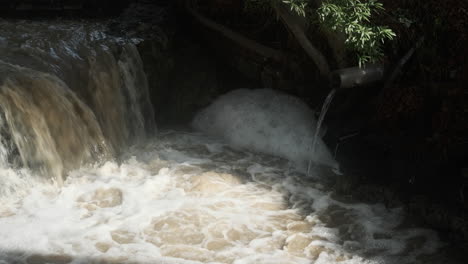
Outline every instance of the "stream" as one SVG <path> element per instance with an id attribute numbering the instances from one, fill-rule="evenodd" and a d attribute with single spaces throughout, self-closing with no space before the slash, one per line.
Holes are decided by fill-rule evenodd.
<path id="1" fill-rule="evenodd" d="M 106 21 L 2 21 L 0 28 L 0 263 L 25 263 L 29 264 L 66 263 L 325 263 L 359 264 L 448 263 L 447 256 L 439 253 L 443 245 L 436 232 L 409 224 L 402 208 L 387 208 L 382 204 L 361 203 L 338 196 L 317 177 L 308 177 L 288 160 L 242 148 L 235 148 L 213 137 L 188 130 L 157 130 L 143 65 L 136 45 L 142 40 L 108 34 Z M 270 94 L 266 89 L 257 95 Z M 281 101 L 284 96 L 277 96 L 275 100 Z M 295 105 L 305 105 L 295 101 Z"/>

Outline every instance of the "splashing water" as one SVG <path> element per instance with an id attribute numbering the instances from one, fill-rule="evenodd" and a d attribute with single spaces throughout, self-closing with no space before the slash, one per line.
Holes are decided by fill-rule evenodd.
<path id="1" fill-rule="evenodd" d="M 144 138 L 155 130 L 153 109 L 149 100 L 148 85 L 141 60 L 133 40 L 114 37 L 106 35 L 107 24 L 69 21 L 54 22 L 40 21 L 8 21 L 0 20 L 0 108 L 0 162 L 6 167 L 25 167 L 41 174 L 46 178 L 62 183 L 67 172 L 90 162 L 101 162 L 117 156 L 130 145 Z"/>
<path id="2" fill-rule="evenodd" d="M 438 237 L 429 230 L 398 228 L 403 219 L 400 209 L 387 210 L 382 204 L 370 205 L 338 201 L 317 182 L 303 180 L 287 168 L 287 161 L 279 158 L 236 150 L 200 135 L 168 131 L 159 134 L 158 140 L 151 140 L 127 153 L 123 163 L 108 162 L 101 166 L 87 167 L 72 171 L 61 189 L 29 178 L 34 184 L 22 186 L 17 194 L 0 197 L 0 259 L 10 263 L 43 263 L 58 259 L 65 263 L 264 263 L 387 263 L 426 263 L 423 257 L 434 253 L 438 248 Z"/>
<path id="3" fill-rule="evenodd" d="M 248 149 L 282 157 L 291 161 L 297 169 L 306 172 L 311 153 L 311 149 L 317 125 L 314 116 L 314 112 L 303 102 L 299 98 L 269 89 L 257 89 L 253 90 L 239 89 L 230 92 L 218 98 L 210 106 L 198 113 L 192 125 L 197 130 L 225 140 L 231 145 L 241 149 Z M 321 139 L 317 138 L 315 144 L 317 148 L 312 159 L 317 163 L 332 167 L 338 166 L 326 145 Z"/>
<path id="4" fill-rule="evenodd" d="M 155 130 L 147 83 L 140 58 L 133 41 L 106 36 L 105 24 L 68 22 L 58 23 L 18 21 L 0 21 L 0 133 L 0 263 L 44 264 L 49 263 L 315 263 L 369 264 L 448 263 L 434 256 L 441 245 L 435 232 L 417 228 L 403 228 L 404 216 L 401 208 L 387 209 L 382 205 L 347 202 L 327 190 L 315 179 L 305 179 L 304 174 L 291 169 L 288 161 L 281 158 L 235 149 L 199 134 L 170 131 L 161 132 L 153 138 L 149 136 Z M 262 90 L 254 96 L 241 89 L 237 95 L 248 104 L 237 104 L 235 98 L 223 114 L 238 116 L 254 109 L 258 115 L 249 119 L 223 119 L 212 128 L 230 132 L 237 128 L 243 133 L 231 135 L 236 139 L 255 143 L 255 139 L 270 135 L 261 145 L 270 152 L 276 140 L 286 133 L 281 156 L 303 160 L 310 154 L 310 135 L 316 124 L 300 122 L 313 114 L 304 104 L 290 97 Z M 51 184 L 50 177 L 55 179 L 63 184 Z M 112 157 L 119 157 L 119 164 Z"/>
<path id="5" fill-rule="evenodd" d="M 312 145 L 311 157 L 308 164 L 307 175 L 310 176 L 310 174 L 312 162 L 315 156 L 316 148 L 317 143 L 320 135 L 321 127 L 325 117 L 326 113 L 327 113 L 333 99 L 336 92 L 336 89 L 332 89 L 328 95 L 327 96 L 322 107 L 319 118 L 317 122 L 317 124 L 313 140 Z"/>

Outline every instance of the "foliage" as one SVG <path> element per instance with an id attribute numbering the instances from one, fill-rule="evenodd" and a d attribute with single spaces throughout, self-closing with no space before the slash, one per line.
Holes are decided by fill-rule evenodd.
<path id="1" fill-rule="evenodd" d="M 301 16 L 306 17 L 309 21 L 313 21 L 317 17 L 321 24 L 334 31 L 343 32 L 346 37 L 346 45 L 358 55 L 358 62 L 360 66 L 368 62 L 373 62 L 381 59 L 384 55 L 382 49 L 385 40 L 390 40 L 395 37 L 395 33 L 388 27 L 374 25 L 371 20 L 371 16 L 384 10 L 382 3 L 375 0 L 324 0 L 317 9 L 313 9 L 313 0 L 247 0 L 247 8 L 258 8 L 265 9 L 267 4 L 271 4 L 274 1 L 280 1 L 289 6 L 291 10 Z"/>
<path id="2" fill-rule="evenodd" d="M 346 44 L 353 50 L 357 52 L 358 56 L 359 65 L 377 60 L 383 57 L 382 46 L 386 40 L 390 40 L 395 37 L 395 33 L 387 27 L 373 25 L 370 19 L 372 14 L 384 10 L 383 5 L 376 0 L 325 0 L 317 10 L 320 21 L 333 30 L 344 32 L 346 36 Z"/>
<path id="3" fill-rule="evenodd" d="M 308 0 L 282 0 L 282 2 L 290 6 L 291 10 L 302 16 L 306 17 L 306 9 L 308 6 Z"/>

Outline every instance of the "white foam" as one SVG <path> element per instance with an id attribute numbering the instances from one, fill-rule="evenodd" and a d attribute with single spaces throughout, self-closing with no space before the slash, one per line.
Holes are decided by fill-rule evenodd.
<path id="1" fill-rule="evenodd" d="M 192 124 L 198 130 L 217 137 L 225 139 L 231 145 L 240 148 L 244 148 L 286 158 L 295 163 L 304 172 L 307 163 L 311 158 L 315 162 L 337 168 L 337 164 L 322 139 L 318 139 L 316 150 L 313 156 L 311 150 L 316 126 L 316 122 L 313 111 L 303 102 L 297 98 L 268 89 L 249 90 L 245 89 L 239 89 L 222 96 L 196 116 Z"/>
<path id="2" fill-rule="evenodd" d="M 94 263 L 107 260 L 112 263 L 305 263 L 325 263 L 372 264 L 412 263 L 418 255 L 434 253 L 438 249 L 437 235 L 421 228 L 400 230 L 396 227 L 401 221 L 401 211 L 386 211 L 380 205 L 346 204 L 332 199 L 328 191 L 318 188 L 316 183 L 303 182 L 288 175 L 287 165 L 281 165 L 280 159 L 238 151 L 230 151 L 228 147 L 200 136 L 172 132 L 161 135 L 159 139 L 134 148 L 123 163 L 108 162 L 100 166 L 83 168 L 71 172 L 62 188 L 30 178 L 28 185 L 15 184 L 16 191 L 0 197 L 0 262 L 15 263 L 30 259 L 68 258 L 75 263 Z M 13 178 L 16 172 L 0 170 L 1 179 Z M 420 246 L 411 250 L 405 250 L 415 238 L 421 239 Z M 386 234 L 384 238 L 374 237 L 378 233 Z M 22 176 L 30 176 L 26 171 Z"/>

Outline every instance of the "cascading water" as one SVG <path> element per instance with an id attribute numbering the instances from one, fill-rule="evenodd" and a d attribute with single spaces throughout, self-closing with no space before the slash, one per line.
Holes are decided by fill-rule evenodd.
<path id="1" fill-rule="evenodd" d="M 310 174 L 312 162 L 315 156 L 316 148 L 316 147 L 321 131 L 322 124 L 324 120 L 326 113 L 327 113 L 336 92 L 336 90 L 332 89 L 327 96 L 322 106 L 322 107 L 319 118 L 318 119 L 314 136 L 312 144 L 311 153 L 311 157 L 308 164 L 307 175 L 310 176 Z"/>
<path id="2" fill-rule="evenodd" d="M 39 170 L 45 175 L 51 175 L 61 182 L 61 177 L 66 171 L 77 168 L 84 162 L 91 161 L 110 154 L 99 126 L 91 110 L 82 103 L 68 88 L 61 80 L 50 75 L 0 62 L 0 66 L 3 82 L 1 87 L 0 102 L 13 141 L 20 154 L 22 164 L 34 170 Z"/>
<path id="3" fill-rule="evenodd" d="M 67 172 L 89 162 L 109 159 L 129 145 L 145 138 L 155 127 L 152 107 L 149 98 L 146 78 L 138 52 L 132 41 L 106 35 L 105 23 L 64 22 L 58 23 L 18 21 L 10 22 L 2 20 L 0 30 L 0 110 L 5 118 L 2 122 L 2 162 L 13 158 L 9 155 L 19 154 L 22 165 L 60 182 Z"/>
<path id="4" fill-rule="evenodd" d="M 0 21 L 0 263 L 44 264 L 49 263 L 236 263 L 338 263 L 342 264 L 447 263 L 445 256 L 436 254 L 440 246 L 437 235 L 430 230 L 403 227 L 404 217 L 401 208 L 386 209 L 382 204 L 361 204 L 338 199 L 317 180 L 305 177 L 282 158 L 237 149 L 199 134 L 169 131 L 159 132 L 157 139 L 149 137 L 155 128 L 146 79 L 138 52 L 131 40 L 107 36 L 105 23 Z M 217 124 L 208 124 L 205 129 L 228 134 L 226 138 L 245 147 L 302 162 L 309 160 L 313 114 L 307 106 L 294 98 L 267 90 L 251 91 L 239 90 L 218 100 L 204 118 L 195 121 L 196 127 L 203 127 L 205 121 L 213 117 Z M 67 175 L 62 185 L 53 185 L 46 179 L 54 177 L 59 181 Z M 321 161 L 333 164 L 327 151 Z M 49 177 L 34 177 L 37 172 Z"/>

